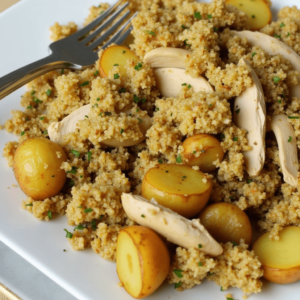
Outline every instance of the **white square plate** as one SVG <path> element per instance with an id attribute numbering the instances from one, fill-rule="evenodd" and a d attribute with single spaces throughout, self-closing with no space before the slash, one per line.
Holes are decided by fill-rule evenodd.
<path id="1" fill-rule="evenodd" d="M 27 198 L 20 189 L 11 187 L 16 183 L 12 170 L 8 167 L 5 159 L 0 155 L 0 239 L 11 248 L 60 285 L 79 299 L 91 300 L 100 299 L 110 300 L 115 299 L 133 299 L 122 289 L 117 286 L 118 280 L 115 264 L 106 261 L 89 250 L 78 252 L 72 250 L 65 236 L 64 228 L 73 229 L 66 226 L 66 217 L 58 217 L 50 222 L 42 222 L 37 220 L 27 212 L 21 209 L 21 201 Z M 48 55 L 49 35 L 49 28 L 56 20 L 63 25 L 72 20 L 81 26 L 90 6 L 99 4 L 100 0 L 23 0 L 0 15 L 0 77 L 18 68 Z M 205 282 L 199 286 L 181 293 L 176 292 L 172 286 L 165 284 L 148 299 L 174 300 L 179 299 L 224 299 L 226 292 L 221 292 L 219 287 L 212 282 Z M 284 299 L 295 300 L 300 300 L 300 282 L 284 286 L 264 283 L 262 294 L 250 296 L 254 300 L 280 300 Z M 11 109 L 22 109 L 19 103 L 25 88 L 21 88 L 4 99 L 0 103 L 0 124 L 3 124 L 9 118 Z M 274 13 L 284 5 L 295 5 L 299 4 L 298 0 L 273 0 Z M 3 130 L 0 133 L 0 145 L 1 153 L 6 142 L 17 138 Z M 237 289 L 229 289 L 236 299 L 242 299 L 242 292 Z M 115 0 L 109 0 L 110 4 Z M 67 252 L 62 251 L 67 248 Z"/>

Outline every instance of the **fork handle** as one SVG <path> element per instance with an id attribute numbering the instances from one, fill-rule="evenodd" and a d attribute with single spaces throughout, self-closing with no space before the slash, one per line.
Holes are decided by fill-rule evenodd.
<path id="1" fill-rule="evenodd" d="M 0 100 L 2 99 L 14 91 L 37 77 L 46 73 L 52 70 L 67 67 L 71 64 L 65 61 L 60 61 L 53 53 L 48 56 L 33 63 L 27 65 L 0 78 Z"/>

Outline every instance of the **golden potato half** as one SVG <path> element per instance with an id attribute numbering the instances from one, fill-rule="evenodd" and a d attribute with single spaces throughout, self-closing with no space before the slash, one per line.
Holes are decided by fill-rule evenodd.
<path id="1" fill-rule="evenodd" d="M 150 169 L 145 176 L 142 183 L 142 193 L 143 197 L 149 200 L 153 198 L 161 205 L 166 207 L 174 211 L 183 216 L 188 218 L 193 216 L 200 212 L 206 204 L 209 199 L 212 189 L 212 182 L 203 172 L 194 170 L 191 166 L 168 164 L 162 164 L 157 167 Z"/>
<path id="2" fill-rule="evenodd" d="M 300 227 L 292 226 L 287 226 L 279 234 L 279 241 L 270 240 L 268 232 L 259 237 L 255 242 L 252 248 L 262 264 L 264 269 L 264 277 L 269 281 L 280 284 L 285 284 L 294 282 L 300 280 Z"/>
<path id="3" fill-rule="evenodd" d="M 60 169 L 62 162 L 66 161 L 67 159 L 65 152 L 59 145 L 45 138 L 32 138 L 25 141 L 18 146 L 14 156 L 14 165 L 13 167 L 15 176 L 21 188 L 25 194 L 35 200 L 42 200 L 53 196 L 59 193 L 63 186 L 66 180 L 66 174 L 64 170 Z"/>
<path id="4" fill-rule="evenodd" d="M 122 229 L 119 234 L 117 242 L 117 256 L 116 260 L 117 264 L 117 270 L 118 276 L 126 291 L 133 297 L 138 299 L 143 298 L 151 294 L 160 286 L 167 276 L 170 266 L 170 258 L 168 250 L 161 238 L 151 229 L 143 226 L 131 226 Z"/>

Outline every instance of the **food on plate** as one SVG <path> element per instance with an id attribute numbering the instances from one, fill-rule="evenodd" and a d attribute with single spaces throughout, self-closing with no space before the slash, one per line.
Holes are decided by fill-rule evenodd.
<path id="1" fill-rule="evenodd" d="M 59 145 L 45 138 L 32 138 L 26 140 L 19 145 L 16 150 L 14 156 L 14 163 L 13 168 L 15 176 L 21 188 L 25 194 L 35 200 L 42 200 L 54 196 L 60 192 L 66 180 L 66 172 L 61 169 L 61 164 L 67 160 L 65 152 Z"/>
<path id="2" fill-rule="evenodd" d="M 289 46 L 281 41 L 281 35 L 275 34 L 272 36 L 259 32 L 243 31 L 234 31 L 233 33 L 237 36 L 241 38 L 246 38 L 248 42 L 252 46 L 258 46 L 270 55 L 276 55 L 280 54 L 288 61 L 289 61 L 293 69 L 298 72 L 298 82 L 294 83 L 290 88 L 289 92 L 291 97 L 300 97 L 300 91 L 300 58 L 299 53 L 294 50 Z M 283 21 L 279 25 L 280 28 L 286 27 Z M 289 31 L 286 34 L 288 38 L 292 35 Z M 278 83 L 282 80 L 279 76 Z"/>
<path id="3" fill-rule="evenodd" d="M 210 235 L 205 228 L 199 221 L 199 219 L 190 220 L 183 217 L 171 210 L 157 203 L 154 199 L 149 202 L 143 197 L 137 195 L 125 194 L 122 194 L 122 203 L 125 211 L 130 218 L 139 224 L 151 228 L 173 243 L 181 246 L 185 248 L 196 248 L 212 256 L 219 256 L 223 251 L 222 247 Z"/>
<path id="4" fill-rule="evenodd" d="M 184 163 L 188 165 L 194 165 L 199 166 L 200 170 L 206 173 L 213 172 L 216 168 L 216 164 L 213 163 L 217 161 L 221 162 L 224 156 L 224 152 L 222 148 L 218 139 L 211 135 L 207 134 L 199 134 L 187 138 L 182 145 L 184 149 L 183 155 L 185 160 Z"/>
<path id="5" fill-rule="evenodd" d="M 206 207 L 199 215 L 200 221 L 206 229 L 217 241 L 223 243 L 232 242 L 238 245 L 243 238 L 245 243 L 249 245 L 251 241 L 252 237 L 252 228 L 247 214 L 235 205 L 230 203 L 220 202 L 218 203 L 212 204 Z"/>
<path id="6" fill-rule="evenodd" d="M 135 55 L 136 54 L 126 47 L 118 45 L 115 45 L 107 48 L 103 51 L 99 60 L 99 72 L 100 76 L 104 78 L 108 76 L 109 72 L 113 69 L 114 66 L 120 66 L 120 70 L 121 74 L 126 72 L 125 66 L 129 60 L 130 61 L 136 62 L 140 59 Z"/>
<path id="7" fill-rule="evenodd" d="M 212 190 L 212 183 L 210 178 L 200 171 L 195 170 L 190 166 L 170 164 L 159 164 L 158 166 L 149 170 L 144 176 L 142 184 L 142 196 L 149 200 L 153 198 L 161 205 L 171 209 L 181 215 L 188 218 L 194 216 L 202 210 L 208 201 Z"/>
<path id="8" fill-rule="evenodd" d="M 150 65 L 150 67 L 154 69 L 157 68 L 178 68 L 185 69 L 186 67 L 185 62 L 186 58 L 192 54 L 191 51 L 179 48 L 163 47 L 158 47 L 148 52 L 144 57 L 144 63 Z"/>
<path id="9" fill-rule="evenodd" d="M 293 127 L 289 121 L 288 117 L 285 115 L 276 115 L 271 118 L 267 125 L 268 129 L 273 131 L 276 137 L 277 142 L 279 151 L 279 160 L 283 175 L 284 181 L 297 188 L 299 185 L 298 173 L 299 169 L 298 159 L 297 142 L 296 136 Z"/>
<path id="10" fill-rule="evenodd" d="M 233 118 L 236 125 L 241 128 L 247 130 L 247 137 L 248 143 L 252 148 L 252 149 L 243 153 L 247 172 L 251 176 L 258 176 L 263 167 L 265 162 L 265 145 L 266 123 L 266 107 L 263 90 L 259 79 L 251 65 L 243 57 L 239 62 L 239 64 L 248 66 L 251 70 L 251 75 L 253 83 L 252 86 L 247 88 L 242 94 L 235 98 L 234 105 L 234 111 Z"/>
<path id="11" fill-rule="evenodd" d="M 91 105 L 89 104 L 79 108 L 66 117 L 60 122 L 52 122 L 48 128 L 48 133 L 51 140 L 59 144 L 63 143 L 63 137 L 67 134 L 72 133 L 79 129 L 78 124 L 79 121 L 83 121 L 87 118 L 89 113 L 91 109 Z M 136 116 L 140 121 L 138 122 L 139 128 L 143 136 L 137 139 L 131 139 L 133 138 L 126 139 L 126 137 L 123 141 L 119 141 L 115 139 L 110 139 L 101 141 L 102 145 L 110 147 L 127 147 L 136 145 L 142 142 L 145 138 L 146 131 L 151 127 L 151 119 L 147 114 L 142 116 L 137 112 Z M 131 115 L 133 109 L 129 109 L 123 112 L 127 115 Z"/>
<path id="12" fill-rule="evenodd" d="M 209 92 L 213 92 L 213 88 L 211 86 L 205 78 L 200 76 L 201 77 L 194 78 L 187 74 L 186 74 L 184 69 L 174 68 L 157 68 L 152 71 L 156 80 L 157 86 L 160 92 L 163 97 L 176 97 L 179 93 L 183 86 L 187 86 L 193 89 L 194 92 L 205 91 Z"/>
<path id="13" fill-rule="evenodd" d="M 300 279 L 300 227 L 292 226 L 287 226 L 279 234 L 279 240 L 270 240 L 267 233 L 264 234 L 257 239 L 253 245 L 253 250 L 258 257 L 262 264 L 264 269 L 264 277 L 269 281 L 280 284 L 286 284 L 294 282 Z"/>
<path id="14" fill-rule="evenodd" d="M 253 30 L 259 30 L 268 24 L 271 23 L 272 19 L 272 14 L 268 2 L 264 0 L 226 0 L 226 4 L 235 6 L 237 8 L 247 14 L 248 18 L 248 22 L 247 23 L 250 29 Z"/>
<path id="15" fill-rule="evenodd" d="M 251 1 L 241 0 L 248 15 L 253 8 L 250 24 L 266 25 L 256 32 L 249 30 L 249 18 L 233 1 L 213 0 L 209 3 L 178 0 L 142 1 L 130 0 L 129 6 L 132 12 L 139 11 L 132 21 L 132 35 L 125 45 L 113 45 L 99 51 L 95 65 L 84 70 L 61 69 L 52 71 L 30 82 L 20 101 L 24 111 L 12 110 L 12 118 L 4 123 L 5 130 L 18 136 L 18 141 L 9 141 L 2 152 L 10 166 L 18 165 L 18 154 L 24 142 L 43 137 L 45 141 L 57 143 L 65 154 L 42 166 L 46 173 L 57 164 L 56 170 L 65 175 L 52 194 L 31 195 L 22 202 L 22 208 L 40 220 L 55 221 L 52 215 L 65 214 L 68 224 L 75 227 L 66 238 L 75 251 L 90 248 L 101 257 L 114 262 L 118 254 L 130 255 L 142 245 L 127 244 L 134 239 L 128 231 L 137 223 L 148 228 L 142 230 L 162 235 L 170 251 L 171 263 L 166 280 L 179 291 L 198 285 L 206 278 L 225 288 L 238 287 L 247 295 L 260 292 L 262 287 L 263 266 L 255 252 L 249 249 L 252 231 L 249 220 L 273 241 L 279 238 L 283 228 L 300 226 L 300 194 L 298 176 L 298 154 L 300 147 L 299 83 L 300 73 L 299 43 L 300 29 L 300 9 L 285 7 L 279 11 L 277 21 L 270 23 L 270 1 Z M 57 23 L 51 29 L 53 38 L 57 40 L 75 32 L 77 24 L 61 25 Z M 131 278 L 139 280 L 140 287 L 135 286 L 128 292 L 137 297 L 146 296 L 142 285 L 141 270 L 136 269 Z M 85 25 L 101 14 L 110 5 L 102 3 L 91 8 Z M 161 284 L 168 271 L 157 269 L 157 282 L 150 281 L 151 291 Z M 119 275 L 127 277 L 128 268 L 123 267 Z M 35 181 L 35 187 L 40 187 L 47 182 Z M 118 236 L 121 243 L 122 251 L 117 250 Z M 149 260 L 154 258 L 147 252 L 143 252 Z M 291 268 L 283 261 L 282 268 Z"/>
<path id="16" fill-rule="evenodd" d="M 153 293 L 163 282 L 166 278 L 168 274 L 170 266 L 170 256 L 166 246 L 162 240 L 154 231 L 147 227 L 141 226 L 129 226 L 121 230 L 118 236 L 116 254 L 117 273 L 122 284 L 127 292 L 133 297 L 139 299 L 143 298 Z"/>

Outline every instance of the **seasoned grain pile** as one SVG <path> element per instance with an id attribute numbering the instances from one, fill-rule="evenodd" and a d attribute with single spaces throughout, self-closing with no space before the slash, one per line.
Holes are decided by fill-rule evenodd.
<path id="1" fill-rule="evenodd" d="M 214 92 L 194 92 L 192 87 L 184 85 L 176 98 L 162 98 L 156 84 L 152 69 L 144 63 L 141 68 L 135 68 L 134 61 L 128 61 L 125 74 L 116 79 L 113 75 L 120 71 L 116 65 L 107 78 L 101 78 L 96 66 L 82 71 L 72 71 L 65 69 L 53 71 L 34 80 L 27 85 L 28 90 L 20 101 L 25 110 L 12 112 L 12 118 L 5 123 L 4 128 L 20 137 L 17 141 L 7 143 L 3 153 L 12 167 L 14 153 L 19 143 L 31 137 L 48 137 L 47 127 L 53 122 L 58 122 L 83 105 L 91 104 L 91 110 L 86 119 L 79 122 L 79 130 L 65 136 L 63 147 L 69 159 L 61 166 L 67 173 L 68 181 L 61 193 L 49 199 L 38 201 L 28 198 L 21 206 L 40 220 L 49 220 L 49 213 L 67 215 L 68 224 L 76 227 L 70 242 L 75 251 L 90 247 L 105 259 L 115 261 L 117 235 L 122 227 L 134 224 L 127 216 L 122 206 L 120 197 L 123 192 L 141 194 L 141 182 L 147 171 L 159 163 L 180 163 L 177 158 L 183 153 L 182 143 L 186 137 L 201 133 L 213 134 L 220 140 L 225 156 L 222 162 L 216 162 L 218 169 L 212 174 L 213 186 L 211 202 L 231 202 L 258 220 L 259 229 L 271 231 L 271 238 L 278 239 L 278 232 L 286 225 L 300 225 L 300 190 L 283 182 L 279 159 L 279 150 L 273 134 L 267 134 L 266 145 L 266 162 L 259 176 L 251 177 L 246 173 L 243 152 L 252 149 L 247 143 L 247 132 L 235 126 L 232 120 L 232 98 L 240 95 L 252 82 L 248 67 L 236 65 L 244 56 L 257 73 L 264 91 L 268 117 L 284 113 L 288 115 L 298 113 L 300 106 L 300 99 L 290 97 L 290 88 L 298 83 L 298 75 L 289 62 L 279 55 L 271 56 L 259 47 L 251 47 L 246 39 L 238 37 L 230 31 L 247 29 L 247 16 L 233 7 L 225 5 L 225 1 L 213 0 L 210 4 L 178 0 L 146 0 L 131 1 L 131 7 L 141 11 L 133 21 L 133 43 L 130 47 L 142 61 L 146 53 L 158 47 L 174 47 L 190 50 L 191 54 L 185 61 L 187 73 L 194 77 L 203 75 L 214 88 Z M 170 283 L 182 282 L 180 289 L 192 288 L 206 278 L 214 281 L 225 290 L 231 286 L 239 287 L 247 294 L 260 292 L 262 284 L 260 278 L 263 274 L 261 264 L 242 240 L 239 245 L 223 244 L 224 252 L 220 257 L 212 258 L 197 249 L 185 249 L 177 246 L 168 279 Z M 277 20 L 260 31 L 272 36 L 276 34 L 300 55 L 300 10 L 295 7 L 281 9 Z M 128 138 L 139 139 L 142 135 L 139 126 L 140 118 L 147 114 L 152 117 L 152 124 L 143 143 L 133 147 L 106 148 L 102 146 L 101 141 L 113 138 L 121 142 Z M 63 38 L 77 31 L 77 25 L 71 22 L 67 25 L 54 24 L 51 28 L 53 41 Z M 85 23 L 89 23 L 109 6 L 105 3 L 97 7 L 92 7 Z M 300 149 L 300 119 L 290 119 L 296 134 L 298 148 Z M 183 277 L 179 279 L 172 269 L 181 269 Z M 281 79 L 280 83 L 273 82 L 274 75 Z M 199 11 L 201 18 L 194 18 L 194 13 Z M 130 115 L 122 112 L 129 107 Z"/>

